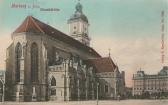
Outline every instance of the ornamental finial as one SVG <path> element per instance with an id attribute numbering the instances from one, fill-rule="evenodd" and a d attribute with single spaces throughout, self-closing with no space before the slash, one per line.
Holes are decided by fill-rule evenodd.
<path id="1" fill-rule="evenodd" d="M 82 13 L 82 5 L 80 4 L 80 0 L 77 1 L 79 1 L 76 6 L 76 12 L 78 12 Z"/>
<path id="2" fill-rule="evenodd" d="M 111 57 L 111 49 L 109 47 L 109 57 Z"/>

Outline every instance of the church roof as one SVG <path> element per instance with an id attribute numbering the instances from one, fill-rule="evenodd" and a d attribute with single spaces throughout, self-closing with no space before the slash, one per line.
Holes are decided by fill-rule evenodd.
<path id="1" fill-rule="evenodd" d="M 22 23 L 14 32 L 15 33 L 27 32 L 40 33 L 44 33 L 44 30 L 43 32 L 42 27 L 39 26 L 43 26 L 38 23 L 42 23 L 36 19 L 35 18 L 31 16 L 27 16 L 26 18 Z"/>
<path id="2" fill-rule="evenodd" d="M 86 60 L 86 63 L 94 67 L 95 68 L 97 73 L 108 72 L 114 72 L 115 68 L 117 67 L 114 63 L 110 57 L 106 57 L 102 58 L 90 59 Z"/>
<path id="3" fill-rule="evenodd" d="M 84 50 L 84 51 L 93 55 L 97 57 L 101 57 L 94 49 L 90 47 L 85 45 L 69 36 L 64 33 L 63 33 L 56 29 L 46 24 L 35 18 L 31 16 L 27 16 L 26 18 L 18 28 L 13 32 L 14 34 L 17 33 L 28 32 L 37 33 L 46 34 L 54 38 L 70 45 L 79 49 Z"/>

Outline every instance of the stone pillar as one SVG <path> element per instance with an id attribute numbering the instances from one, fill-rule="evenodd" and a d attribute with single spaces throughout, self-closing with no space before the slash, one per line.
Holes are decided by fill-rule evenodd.
<path id="1" fill-rule="evenodd" d="M 117 88 L 118 88 L 117 85 L 117 69 L 115 69 L 114 74 L 114 98 L 117 98 L 117 93 L 118 95 Z"/>
<path id="2" fill-rule="evenodd" d="M 88 82 L 86 77 L 85 86 L 86 96 L 86 100 L 88 100 Z"/>
<path id="3" fill-rule="evenodd" d="M 69 59 L 65 60 L 64 65 L 63 63 L 65 72 L 64 75 L 64 101 L 69 101 L 70 94 L 69 91 L 70 88 L 69 83 L 70 83 L 69 78 L 69 65 L 71 61 Z"/>
<path id="4" fill-rule="evenodd" d="M 91 89 L 92 93 L 92 97 L 93 101 L 95 98 L 94 85 L 93 81 L 91 84 L 92 86 L 92 91 Z"/>
<path id="5" fill-rule="evenodd" d="M 16 85 L 16 101 L 19 102 L 20 100 L 20 95 L 19 97 L 20 91 L 20 85 Z"/>
<path id="6" fill-rule="evenodd" d="M 99 86 L 100 87 L 99 83 L 97 81 L 96 86 L 97 90 L 96 88 L 97 94 L 96 92 L 97 98 L 97 105 L 98 105 L 99 97 L 100 93 L 99 88 L 100 90 Z"/>
<path id="7" fill-rule="evenodd" d="M 23 89 L 23 85 L 21 84 L 17 84 L 16 87 L 16 92 L 15 96 L 16 94 L 15 100 L 18 102 L 23 102 L 24 100 Z"/>
<path id="8" fill-rule="evenodd" d="M 70 91 L 69 93 L 70 89 L 70 83 L 69 85 L 70 81 L 70 80 L 67 76 L 66 79 L 66 99 L 64 100 L 69 101 L 70 99 Z"/>
<path id="9" fill-rule="evenodd" d="M 32 101 L 37 101 L 37 96 L 35 86 L 33 86 L 32 89 Z"/>
<path id="10" fill-rule="evenodd" d="M 23 42 L 22 45 L 22 55 L 20 61 L 20 83 L 23 84 L 24 84 L 24 76 L 25 62 L 25 58 L 26 50 L 26 46 L 27 42 Z"/>
<path id="11" fill-rule="evenodd" d="M 78 78 L 77 82 L 78 90 L 78 102 L 80 99 L 80 80 Z"/>
<path id="12" fill-rule="evenodd" d="M 24 84 L 24 59 L 23 56 L 20 60 L 20 84 Z"/>
<path id="13" fill-rule="evenodd" d="M 115 99 L 117 95 L 116 82 L 116 78 L 114 78 L 114 97 Z"/>

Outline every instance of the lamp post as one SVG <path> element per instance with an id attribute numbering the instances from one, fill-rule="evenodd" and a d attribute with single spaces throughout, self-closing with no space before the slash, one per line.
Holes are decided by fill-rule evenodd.
<path id="1" fill-rule="evenodd" d="M 97 105 L 98 105 L 99 97 L 99 83 L 97 81 Z"/>
<path id="2" fill-rule="evenodd" d="M 2 90 L 2 100 L 0 101 L 4 102 L 5 100 L 5 72 L 3 76 L 4 79 L 1 79 L 2 85 L 3 85 Z"/>
<path id="3" fill-rule="evenodd" d="M 67 70 L 67 65 L 69 62 L 68 59 L 65 59 L 65 68 L 64 81 L 64 101 L 67 101 L 66 97 L 67 99 L 67 77 L 66 72 L 67 74 L 66 68 Z M 67 62 L 68 62 L 68 63 L 67 63 Z"/>
<path id="4" fill-rule="evenodd" d="M 2 89 L 1 93 L 2 91 L 2 100 L 0 101 L 4 102 L 5 90 L 5 82 L 2 80 L 0 80 L 0 81 L 2 84 L 1 91 Z"/>

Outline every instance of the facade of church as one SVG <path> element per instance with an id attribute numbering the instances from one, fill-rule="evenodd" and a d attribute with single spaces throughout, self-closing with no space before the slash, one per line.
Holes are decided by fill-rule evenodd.
<path id="1" fill-rule="evenodd" d="M 90 47 L 90 40 L 88 32 L 89 23 L 87 17 L 83 13 L 82 9 L 82 5 L 78 2 L 74 15 L 72 15 L 68 21 L 69 27 L 69 36 L 52 27 L 31 16 L 26 17 L 26 18 L 22 23 L 12 34 L 12 38 L 13 42 L 11 44 L 7 49 L 6 62 L 6 83 L 5 100 L 20 101 L 59 101 L 82 100 L 89 100 L 98 98 L 101 99 L 113 99 L 119 95 L 124 95 L 124 89 L 125 85 L 124 72 L 120 73 L 117 66 L 114 63 L 110 57 L 101 57 L 94 49 Z"/>

